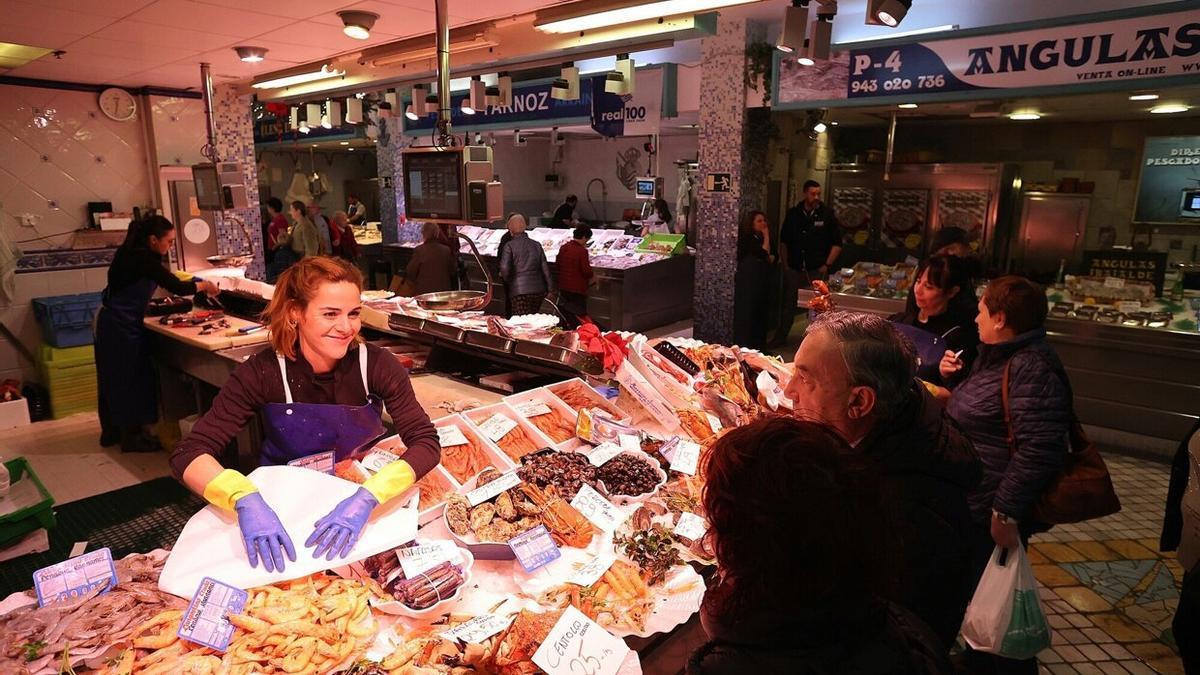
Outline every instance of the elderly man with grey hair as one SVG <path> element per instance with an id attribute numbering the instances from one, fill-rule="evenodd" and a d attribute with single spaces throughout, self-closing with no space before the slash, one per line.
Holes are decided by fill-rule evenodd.
<path id="1" fill-rule="evenodd" d="M 971 595 L 970 544 L 971 521 L 966 494 L 980 479 L 982 466 L 970 442 L 944 413 L 941 405 L 915 377 L 916 357 L 912 344 L 881 316 L 832 311 L 811 322 L 794 360 L 794 374 L 786 389 L 796 415 L 830 424 L 859 452 L 871 460 L 880 473 L 884 500 L 895 517 L 892 573 L 893 599 L 912 611 L 932 627 L 948 651 L 955 640 Z"/>

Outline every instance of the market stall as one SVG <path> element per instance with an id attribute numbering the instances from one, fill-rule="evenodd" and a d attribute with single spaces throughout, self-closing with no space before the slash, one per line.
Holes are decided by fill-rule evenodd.
<path id="1" fill-rule="evenodd" d="M 104 548 L 35 572 L 35 590 L 11 595 L 0 607 L 0 665 L 40 673 L 87 667 L 106 672 L 177 672 L 183 665 L 196 671 L 258 672 L 270 665 L 288 672 L 406 673 L 410 672 L 571 673 L 575 660 L 597 673 L 641 673 L 639 660 L 698 612 L 713 565 L 700 498 L 706 456 L 720 432 L 782 403 L 780 384 L 788 375 L 784 365 L 761 354 L 685 340 L 648 340 L 640 335 L 595 334 L 605 374 L 621 393 L 610 400 L 576 377 L 507 397 L 500 403 L 434 419 L 442 447 L 442 463 L 371 522 L 388 526 L 367 531 L 350 559 L 330 571 L 306 549 L 290 574 L 235 567 L 242 548 L 236 525 L 212 505 L 193 515 L 171 551 L 150 551 L 113 562 Z M 387 436 L 353 457 L 323 469 L 292 466 L 261 467 L 248 476 L 271 499 L 294 540 L 311 524 L 311 501 L 334 501 L 407 450 L 397 436 Z M 182 344 L 193 343 L 168 328 L 155 334 Z"/>

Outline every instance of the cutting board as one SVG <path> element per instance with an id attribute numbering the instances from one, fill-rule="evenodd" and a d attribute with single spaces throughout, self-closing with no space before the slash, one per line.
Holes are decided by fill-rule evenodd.
<path id="1" fill-rule="evenodd" d="M 258 323 L 236 317 L 226 316 L 225 318 L 231 327 L 206 335 L 200 335 L 202 326 L 173 327 L 160 324 L 157 317 L 145 317 L 144 322 L 149 329 L 195 347 L 208 351 L 214 351 L 232 347 L 267 342 L 270 333 L 266 329 L 245 335 L 229 336 L 225 334 L 228 330 L 238 329 Z"/>

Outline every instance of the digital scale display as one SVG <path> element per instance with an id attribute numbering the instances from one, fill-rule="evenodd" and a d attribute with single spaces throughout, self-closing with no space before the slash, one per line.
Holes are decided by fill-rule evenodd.
<path id="1" fill-rule="evenodd" d="M 461 152 L 445 152 L 407 153 L 403 155 L 404 185 L 406 204 L 406 216 L 411 219 L 463 220 L 462 184 L 464 167 Z"/>

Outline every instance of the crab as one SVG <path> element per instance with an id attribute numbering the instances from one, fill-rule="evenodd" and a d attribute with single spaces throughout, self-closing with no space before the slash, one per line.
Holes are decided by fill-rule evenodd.
<path id="1" fill-rule="evenodd" d="M 496 650 L 494 661 L 500 675 L 529 675 L 540 671 L 531 661 L 534 654 L 548 636 L 551 630 L 562 615 L 562 611 L 554 611 L 543 613 L 535 613 L 522 609 L 504 635 Z"/>
<path id="2" fill-rule="evenodd" d="M 589 544 L 595 532 L 595 528 L 581 513 L 560 497 L 555 486 L 551 485 L 543 489 L 531 484 L 522 484 L 520 488 L 533 504 L 540 508 L 539 518 L 551 533 L 554 539 L 561 545 L 583 548 Z"/>

